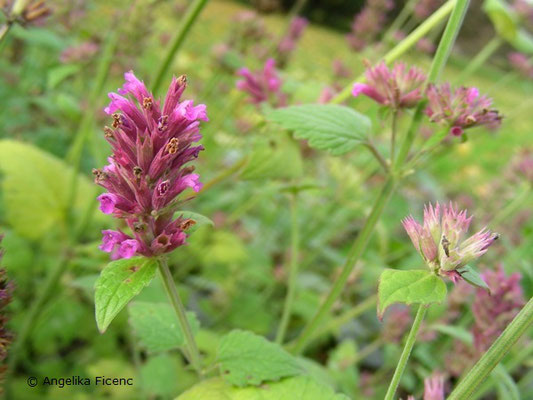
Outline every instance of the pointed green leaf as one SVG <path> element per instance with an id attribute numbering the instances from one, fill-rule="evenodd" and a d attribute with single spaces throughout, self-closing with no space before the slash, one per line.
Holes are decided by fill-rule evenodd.
<path id="1" fill-rule="evenodd" d="M 501 0 L 485 0 L 483 7 L 484 11 L 486 12 L 494 26 L 495 29 L 500 36 L 507 40 L 512 40 L 516 37 L 518 29 L 517 18 L 507 3 Z"/>
<path id="2" fill-rule="evenodd" d="M 153 278 L 158 265 L 156 259 L 141 257 L 134 257 L 134 258 L 118 260 L 110 263 L 105 267 L 95 285 L 95 312 L 98 329 L 103 333 L 117 314 L 126 306 L 128 302 L 140 292 Z"/>
<path id="3" fill-rule="evenodd" d="M 270 342 L 265 338 L 246 331 L 238 330 L 234 330 L 222 338 L 219 344 L 217 355 L 217 360 L 219 364 L 220 370 L 225 380 L 232 384 L 237 386 L 258 385 L 265 381 L 272 381 L 281 379 L 281 378 L 300 374 L 302 370 L 296 359 L 277 344 Z"/>
<path id="4" fill-rule="evenodd" d="M 413 303 L 426 304 L 444 301 L 447 292 L 446 287 L 441 278 L 427 270 L 398 270 L 386 269 L 381 275 L 378 287 L 378 315 L 381 319 L 386 308 L 394 303 L 398 303 L 413 304 Z"/>
<path id="5" fill-rule="evenodd" d="M 277 109 L 269 111 L 266 116 L 269 120 L 277 123 L 287 130 L 293 130 L 296 138 L 308 140 L 309 146 L 317 149 L 329 151 L 332 155 L 341 155 L 349 152 L 364 142 L 371 129 L 371 122 L 369 118 L 352 109 L 345 106 L 326 104 L 307 104 Z"/>
<path id="6" fill-rule="evenodd" d="M 465 281 L 476 287 L 480 288 L 485 289 L 490 293 L 490 288 L 482 278 L 477 270 L 473 267 L 466 265 L 466 266 L 459 268 L 457 271 Z"/>
<path id="7" fill-rule="evenodd" d="M 256 387 L 238 388 L 230 386 L 220 378 L 216 378 L 203 381 L 178 397 L 176 400 L 349 400 L 348 397 L 342 394 L 336 394 L 332 388 L 324 384 L 319 383 L 306 376 L 299 376 L 285 379 L 279 382 L 269 383 Z"/>
<path id="8" fill-rule="evenodd" d="M 129 321 L 136 335 L 145 348 L 150 352 L 161 352 L 175 349 L 185 344 L 185 339 L 175 312 L 169 304 L 165 303 L 159 303 L 135 301 L 131 303 L 128 308 L 129 314 Z M 194 334 L 199 328 L 199 323 L 194 313 L 191 312 L 186 314 Z"/>

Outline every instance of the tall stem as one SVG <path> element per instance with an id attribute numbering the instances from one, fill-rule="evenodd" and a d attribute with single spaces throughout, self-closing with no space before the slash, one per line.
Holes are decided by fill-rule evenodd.
<path id="1" fill-rule="evenodd" d="M 416 316 L 408 336 L 398 363 L 392 379 L 390 383 L 384 400 L 393 400 L 398 385 L 405 369 L 413 347 L 416 341 L 416 337 L 426 313 L 427 308 L 425 305 L 421 304 L 418 309 Z"/>
<path id="2" fill-rule="evenodd" d="M 391 134 L 390 158 L 390 161 L 391 165 L 394 165 L 395 154 L 396 134 L 397 130 L 398 110 L 394 109 L 392 112 Z"/>
<path id="3" fill-rule="evenodd" d="M 518 340 L 528 329 L 533 324 L 533 299 L 532 297 L 520 312 L 507 327 L 504 331 L 458 385 L 448 398 L 448 400 L 461 400 L 470 398 L 476 390 L 479 385 L 496 366 Z"/>
<path id="4" fill-rule="evenodd" d="M 184 334 L 186 341 L 187 354 L 190 362 L 194 369 L 200 374 L 202 374 L 201 363 L 201 357 L 193 335 L 192 330 L 188 321 L 185 308 L 178 293 L 172 276 L 170 272 L 166 258 L 162 257 L 159 260 L 159 270 L 169 299 L 176 313 L 181 329 Z"/>
<path id="5" fill-rule="evenodd" d="M 183 44 L 191 28 L 202 10 L 206 4 L 208 0 L 195 0 L 188 8 L 175 37 L 167 53 L 156 74 L 152 88 L 155 95 L 158 91 L 172 62 Z"/>
<path id="6" fill-rule="evenodd" d="M 374 203 L 372 210 L 353 245 L 343 266 L 341 273 L 335 281 L 326 298 L 315 315 L 304 329 L 296 341 L 292 350 L 296 353 L 300 353 L 305 347 L 312 336 L 314 331 L 319 327 L 324 317 L 328 313 L 335 302 L 340 296 L 353 269 L 365 249 L 376 224 L 380 217 L 395 187 L 395 180 L 390 174 L 388 179 Z"/>
<path id="7" fill-rule="evenodd" d="M 289 272 L 288 289 L 282 314 L 281 320 L 276 337 L 276 342 L 282 344 L 284 340 L 289 321 L 291 316 L 292 308 L 296 291 L 299 261 L 299 242 L 298 209 L 298 194 L 296 193 L 291 194 L 290 202 L 291 222 L 291 248 Z"/>
<path id="8" fill-rule="evenodd" d="M 450 13 L 457 2 L 457 0 L 449 0 L 421 24 L 410 34 L 386 54 L 383 59 L 384 59 L 385 63 L 389 64 L 395 61 L 410 49 L 415 46 L 417 42 L 429 32 L 440 24 Z M 336 104 L 341 103 L 350 97 L 353 83 L 364 81 L 364 75 L 361 75 L 351 84 L 347 86 L 344 90 L 331 100 L 331 103 Z"/>

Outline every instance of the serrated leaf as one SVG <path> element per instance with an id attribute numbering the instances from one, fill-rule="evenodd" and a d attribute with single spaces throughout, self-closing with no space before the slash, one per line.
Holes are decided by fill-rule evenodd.
<path id="1" fill-rule="evenodd" d="M 321 150 L 327 150 L 333 155 L 341 155 L 347 153 L 364 142 L 371 129 L 371 122 L 369 118 L 352 109 L 345 106 L 326 104 L 307 104 L 271 110 L 266 116 L 269 120 L 277 123 L 286 129 L 293 130 L 296 138 L 308 140 L 309 146 Z"/>
<path id="2" fill-rule="evenodd" d="M 61 160 L 46 152 L 34 146 L 11 140 L 0 140 L 0 171 L 2 175 L 2 190 L 7 219 L 17 234 L 30 239 L 38 239 L 49 233 L 52 227 L 56 229 L 63 227 L 66 215 L 65 211 L 67 206 L 72 175 L 72 169 Z M 73 206 L 75 215 L 86 209 L 97 193 L 96 188 L 81 174 L 78 178 L 78 190 Z"/>
<path id="3" fill-rule="evenodd" d="M 221 372 L 225 380 L 230 383 L 237 386 L 258 385 L 266 381 L 274 381 L 286 377 L 300 374 L 302 370 L 296 359 L 277 344 L 270 342 L 263 337 L 247 331 L 238 330 L 234 330 L 222 338 L 219 344 L 217 352 L 217 360 Z"/>
<path id="4" fill-rule="evenodd" d="M 98 329 L 103 333 L 107 328 L 117 314 L 126 306 L 128 302 L 140 292 L 154 278 L 158 263 L 155 259 L 142 257 L 133 257 L 135 258 L 117 260 L 110 263 L 105 267 L 95 285 L 95 312 Z"/>
<path id="5" fill-rule="evenodd" d="M 219 378 L 212 379 L 203 381 L 178 397 L 176 400 L 351 400 L 343 394 L 336 394 L 332 388 L 326 385 L 317 382 L 306 376 L 299 376 L 285 379 L 279 382 L 265 384 L 257 387 L 239 388 L 232 387 Z"/>
<path id="6" fill-rule="evenodd" d="M 502 0 L 485 0 L 483 7 L 484 11 L 486 12 L 494 26 L 498 34 L 505 39 L 510 41 L 515 39 L 518 31 L 518 26 L 516 17 L 510 7 Z"/>
<path id="7" fill-rule="evenodd" d="M 247 163 L 242 169 L 241 178 L 251 180 L 262 179 L 295 179 L 302 175 L 303 171 L 303 163 L 301 158 L 300 151 L 296 144 L 288 138 L 277 137 L 275 138 L 260 138 L 255 142 Z"/>
<path id="8" fill-rule="evenodd" d="M 128 308 L 130 323 L 136 335 L 144 346 L 149 352 L 162 352 L 175 349 L 185 344 L 185 338 L 175 312 L 169 304 L 165 303 L 159 303 L 135 301 L 130 304 Z M 193 334 L 197 332 L 199 328 L 199 323 L 194 313 L 190 311 L 187 315 Z"/>
<path id="9" fill-rule="evenodd" d="M 387 307 L 395 303 L 414 304 L 412 303 L 427 304 L 444 301 L 447 292 L 446 287 L 443 281 L 439 277 L 427 270 L 398 270 L 386 269 L 381 275 L 378 287 L 378 315 L 381 319 L 384 312 Z"/>
<path id="10" fill-rule="evenodd" d="M 457 271 L 465 281 L 474 286 L 479 288 L 486 289 L 490 294 L 490 288 L 482 278 L 479 273 L 476 269 L 468 265 L 458 268 Z"/>
<path id="11" fill-rule="evenodd" d="M 194 232 L 203 226 L 214 226 L 214 222 L 209 218 L 201 214 L 190 211 L 176 211 L 175 215 L 187 219 L 191 219 L 195 221 L 195 224 L 190 227 L 187 231 L 187 233 L 192 233 Z"/>

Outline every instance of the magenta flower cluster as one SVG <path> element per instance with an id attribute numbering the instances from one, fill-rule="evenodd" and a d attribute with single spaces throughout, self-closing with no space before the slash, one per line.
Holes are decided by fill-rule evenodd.
<path id="1" fill-rule="evenodd" d="M 490 294 L 486 290 L 478 289 L 476 295 L 472 308 L 474 319 L 474 324 L 472 330 L 476 350 L 480 355 L 487 350 L 495 339 L 499 336 L 520 310 L 525 303 L 524 296 L 520 285 L 521 277 L 520 273 L 514 273 L 507 277 L 501 265 L 497 270 L 488 270 L 481 275 L 491 290 Z"/>
<path id="2" fill-rule="evenodd" d="M 385 63 L 381 62 L 376 67 L 368 67 L 365 73 L 366 83 L 355 83 L 353 87 L 352 94 L 356 97 L 362 94 L 372 99 L 378 103 L 396 109 L 414 107 L 423 97 L 422 88 L 427 76 L 420 69 L 413 67 L 408 69 L 404 63 L 396 63 L 393 68 L 389 69 Z"/>
<path id="3" fill-rule="evenodd" d="M 238 71 L 238 75 L 244 78 L 236 83 L 237 89 L 247 93 L 249 97 L 250 102 L 257 105 L 267 102 L 274 107 L 282 107 L 286 105 L 287 101 L 286 95 L 281 91 L 282 81 L 276 69 L 276 64 L 274 59 L 268 59 L 262 69 L 253 72 L 246 68 L 242 68 Z"/>
<path id="4" fill-rule="evenodd" d="M 387 14 L 394 6 L 394 2 L 390 0 L 369 0 L 364 7 L 354 18 L 351 29 L 351 33 L 347 35 L 347 41 L 351 48 L 357 51 L 361 51 L 366 47 L 374 42 L 379 34 L 383 29 L 384 23 L 386 22 Z"/>
<path id="5" fill-rule="evenodd" d="M 441 206 L 438 202 L 435 207 L 430 204 L 425 207 L 423 224 L 418 223 L 411 215 L 401 221 L 413 244 L 430 269 L 439 275 L 447 277 L 456 282 L 461 278 L 461 274 L 456 270 L 483 255 L 498 237 L 499 235 L 484 228 L 466 240 L 463 239 L 473 218 L 467 216 L 466 210 L 458 211 L 452 204 Z"/>
<path id="6" fill-rule="evenodd" d="M 493 101 L 489 98 L 480 94 L 477 88 L 460 87 L 453 92 L 448 82 L 439 86 L 431 85 L 427 89 L 428 105 L 426 112 L 432 122 L 441 123 L 445 124 L 450 127 L 450 134 L 457 136 L 462 135 L 466 129 L 478 126 L 484 126 L 494 129 L 500 126 L 502 117 L 499 114 L 497 110 L 491 108 Z"/>
<path id="7" fill-rule="evenodd" d="M 105 137 L 112 147 L 114 153 L 109 159 L 109 164 L 100 170 L 94 170 L 95 182 L 108 191 L 98 197 L 102 212 L 124 220 L 132 232 L 132 236 L 121 231 L 103 230 L 103 242 L 99 249 L 111 253 L 112 259 L 129 258 L 135 255 L 154 256 L 169 252 L 185 243 L 187 229 L 194 221 L 180 217 L 173 219 L 179 203 L 177 197 L 189 187 L 198 192 L 202 186 L 193 167 L 185 165 L 196 158 L 203 147 L 193 144 L 201 139 L 199 131 L 200 121 L 207 121 L 206 106 L 202 104 L 194 106 L 192 100 L 180 100 L 186 86 L 186 77 L 173 78 L 162 106 L 131 71 L 125 74 L 125 84 L 118 92 L 109 94 L 111 101 L 105 112 L 113 117 L 112 127 L 104 127 Z"/>
<path id="8" fill-rule="evenodd" d="M 294 17 L 291 21 L 289 27 L 286 34 L 281 38 L 277 48 L 278 58 L 281 65 L 285 64 L 288 59 L 294 50 L 304 31 L 308 24 L 307 18 L 299 17 Z"/>

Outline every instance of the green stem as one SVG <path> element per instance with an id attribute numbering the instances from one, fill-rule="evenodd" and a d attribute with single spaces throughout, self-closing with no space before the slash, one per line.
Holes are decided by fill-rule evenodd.
<path id="1" fill-rule="evenodd" d="M 468 64 L 459 75 L 456 80 L 456 83 L 461 83 L 468 79 L 471 75 L 478 71 L 487 61 L 501 46 L 504 43 L 500 36 L 496 36 L 486 44 Z"/>
<path id="2" fill-rule="evenodd" d="M 390 42 L 390 40 L 396 31 L 398 31 L 405 23 L 409 17 L 413 12 L 416 4 L 419 0 L 409 0 L 402 9 L 401 11 L 385 33 L 383 37 L 384 37 L 385 42 Z"/>
<path id="3" fill-rule="evenodd" d="M 369 141 L 363 144 L 367 147 L 373 155 L 383 168 L 385 172 L 389 172 L 389 165 L 375 146 L 372 142 Z"/>
<path id="4" fill-rule="evenodd" d="M 1 27 L 0 28 L 0 44 L 7 36 L 7 35 L 13 24 L 12 22 L 7 22 Z"/>
<path id="5" fill-rule="evenodd" d="M 153 93 L 156 94 L 161 86 L 164 78 L 169 69 L 172 62 L 178 53 L 186 38 L 189 32 L 208 0 L 195 0 L 188 8 L 182 20 L 177 33 L 167 53 L 156 74 L 152 88 Z"/>
<path id="6" fill-rule="evenodd" d="M 277 331 L 276 340 L 277 343 L 282 344 L 284 340 L 286 332 L 291 315 L 296 289 L 299 263 L 299 242 L 298 209 L 298 193 L 293 193 L 290 197 L 291 227 L 291 248 L 289 272 L 288 289 L 283 310 L 280 324 Z"/>
<path id="7" fill-rule="evenodd" d="M 398 114 L 398 110 L 394 109 L 392 112 L 391 134 L 390 158 L 390 161 L 391 165 L 394 165 L 395 154 L 396 134 L 397 130 Z"/>
<path id="8" fill-rule="evenodd" d="M 398 363 L 392 379 L 390 383 L 384 400 L 393 400 L 397 388 L 406 366 L 412 350 L 415 343 L 417 334 L 419 330 L 427 309 L 426 305 L 421 304 L 418 309 L 416 316 L 408 336 Z"/>
<path id="9" fill-rule="evenodd" d="M 170 301 L 176 313 L 181 329 L 185 336 L 187 353 L 189 360 L 194 369 L 201 375 L 202 374 L 201 361 L 201 357 L 193 335 L 192 330 L 188 321 L 185 308 L 182 302 L 175 285 L 174 280 L 168 267 L 166 258 L 162 257 L 159 260 L 159 268 L 160 274 Z"/>
<path id="10" fill-rule="evenodd" d="M 304 329 L 296 341 L 292 350 L 296 353 L 300 353 L 305 347 L 312 336 L 314 331 L 319 327 L 323 319 L 340 296 L 354 267 L 365 249 L 376 224 L 380 217 L 395 187 L 395 183 L 394 178 L 390 175 L 380 193 L 374 204 L 371 212 L 357 238 L 351 248 L 342 269 L 341 273 L 335 281 L 328 295 L 314 316 Z"/>
<path id="11" fill-rule="evenodd" d="M 386 64 L 389 64 L 395 61 L 410 49 L 415 46 L 418 41 L 434 28 L 440 25 L 441 21 L 445 19 L 452 10 L 457 2 L 457 0 L 449 0 L 436 11 L 403 40 L 387 53 L 383 58 Z M 350 97 L 353 84 L 364 80 L 364 75 L 361 75 L 351 84 L 347 86 L 344 90 L 331 100 L 331 103 L 336 104 L 341 103 Z M 436 56 L 434 60 L 435 63 Z"/>
<path id="12" fill-rule="evenodd" d="M 496 340 L 488 350 L 461 381 L 448 398 L 448 400 L 462 400 L 469 399 L 474 393 L 481 382 L 485 379 L 523 334 L 526 332 L 533 322 L 533 299 L 532 297 L 519 313 Z"/>

